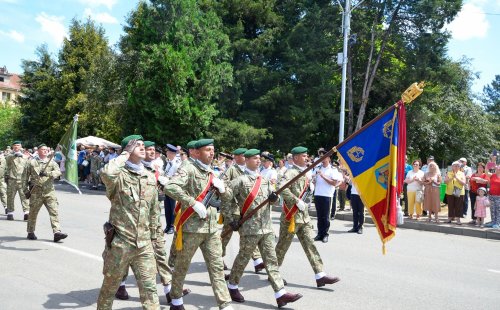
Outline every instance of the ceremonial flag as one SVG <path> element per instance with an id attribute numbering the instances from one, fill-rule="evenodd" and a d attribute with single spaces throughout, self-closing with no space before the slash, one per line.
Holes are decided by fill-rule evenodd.
<path id="1" fill-rule="evenodd" d="M 401 193 L 403 187 L 406 146 L 406 116 L 405 103 L 409 103 L 421 93 L 423 84 L 415 84 L 403 94 L 403 99 L 399 101 L 337 146 L 336 150 L 339 157 L 349 171 L 352 178 L 353 183 L 364 205 L 369 212 L 376 226 L 383 244 L 383 253 L 385 253 L 385 243 L 395 236 L 397 220 L 397 200 Z"/>
<path id="2" fill-rule="evenodd" d="M 76 188 L 81 195 L 81 193 L 78 187 L 78 177 L 77 154 L 76 142 L 77 134 L 77 129 L 78 115 L 75 115 L 72 123 L 62 138 L 58 145 L 65 159 L 64 181 Z"/>

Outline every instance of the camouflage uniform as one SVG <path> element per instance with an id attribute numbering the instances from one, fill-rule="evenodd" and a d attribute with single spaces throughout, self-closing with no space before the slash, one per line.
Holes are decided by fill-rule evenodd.
<path id="1" fill-rule="evenodd" d="M 233 219 L 232 210 L 238 206 L 234 206 L 234 201 L 226 201 L 221 204 L 221 213 L 223 217 L 223 231 L 231 231 L 227 235 L 222 238 L 222 250 L 223 248 L 222 256 L 225 257 L 226 252 L 226 248 L 232 236 L 233 232 L 229 225 Z M 224 177 L 226 187 L 230 187 L 231 181 L 235 180 L 240 176 L 244 174 L 244 170 L 236 163 L 229 167 Z M 252 254 L 252 259 L 256 260 L 262 257 L 260 253 L 258 248 L 256 247 Z"/>
<path id="2" fill-rule="evenodd" d="M 6 161 L 4 156 L 0 154 L 0 203 L 1 201 L 3 207 L 7 210 L 7 185 L 4 179 L 5 172 L 6 168 Z"/>
<path id="3" fill-rule="evenodd" d="M 54 161 L 47 158 L 43 159 L 36 158 L 28 162 L 27 169 L 26 179 L 33 187 L 31 193 L 31 197 L 29 201 L 30 215 L 28 219 L 27 230 L 28 233 L 32 233 L 35 231 L 37 216 L 43 204 L 45 205 L 49 214 L 53 233 L 60 231 L 60 226 L 58 218 L 58 204 L 53 183 L 53 180 L 62 175 L 59 166 Z M 47 176 L 38 176 L 43 169 Z M 25 187 L 25 191 L 30 190 Z"/>
<path id="4" fill-rule="evenodd" d="M 157 196 L 156 181 L 154 175 L 144 170 L 140 174 L 126 166 L 127 152 L 123 152 L 120 156 L 110 161 L 103 169 L 101 176 L 106 188 L 106 194 L 111 203 L 109 222 L 115 227 L 115 235 L 110 248 L 106 248 L 103 254 L 104 260 L 103 274 L 104 278 L 97 302 L 97 309 L 111 309 L 115 293 L 120 284 L 123 276 L 131 265 L 138 284 L 143 309 L 160 309 L 156 286 L 156 263 L 152 244 L 155 240 L 159 215 L 159 209 L 156 204 Z"/>
<path id="5" fill-rule="evenodd" d="M 90 168 L 92 184 L 94 187 L 98 187 L 100 180 L 98 172 L 101 167 L 102 159 L 99 155 L 94 155 L 96 156 L 91 156 L 89 160 L 90 162 Z"/>
<path id="6" fill-rule="evenodd" d="M 207 207 L 207 219 L 201 219 L 196 212 L 186 221 L 182 227 L 183 232 L 182 245 L 182 250 L 178 251 L 175 260 L 175 267 L 173 273 L 172 288 L 170 294 L 173 299 L 178 299 L 182 297 L 183 291 L 183 283 L 193 256 L 199 247 L 202 251 L 211 281 L 214 294 L 218 305 L 222 309 L 228 306 L 231 300 L 224 277 L 222 254 L 222 246 L 220 237 L 220 233 L 217 226 L 217 209 L 213 207 Z M 204 167 L 196 161 L 194 164 L 187 164 L 177 170 L 177 173 L 165 187 L 165 193 L 176 200 L 181 202 L 181 210 L 184 211 L 190 206 L 194 205 L 196 198 L 206 187 L 208 183 L 211 170 Z"/>
<path id="7" fill-rule="evenodd" d="M 276 293 L 285 287 L 278 270 L 278 262 L 274 247 L 274 233 L 272 229 L 271 212 L 271 207 L 268 203 L 268 206 L 262 208 L 255 214 L 240 226 L 239 231 L 240 237 L 240 250 L 233 264 L 229 278 L 229 284 L 239 284 L 241 277 L 248 262 L 254 250 L 258 247 L 263 255 L 263 258 L 271 284 Z M 232 213 L 234 219 L 239 219 L 240 217 L 244 202 L 251 191 L 256 181 L 256 176 L 246 172 L 245 174 L 233 180 L 227 190 L 227 195 L 223 196 L 225 201 L 231 202 L 234 198 L 238 204 Z M 268 180 L 262 178 L 260 188 L 253 202 L 246 212 L 249 212 L 256 207 L 272 193 L 273 187 Z"/>
<path id="8" fill-rule="evenodd" d="M 14 212 L 14 200 L 16 193 L 18 193 L 21 201 L 23 211 L 26 213 L 29 212 L 29 203 L 28 199 L 26 199 L 24 194 L 26 174 L 26 170 L 28 159 L 14 154 L 12 154 L 6 157 L 6 168 L 4 176 L 8 176 L 7 187 L 7 211 L 10 213 Z"/>
<path id="9" fill-rule="evenodd" d="M 312 227 L 310 223 L 310 219 L 307 208 L 303 211 L 299 211 L 294 215 L 295 223 L 295 229 L 293 233 L 288 232 L 290 222 L 285 220 L 285 213 L 282 211 L 280 222 L 280 231 L 278 243 L 276 245 L 276 252 L 279 266 L 282 265 L 285 255 L 290 246 L 294 236 L 296 234 L 309 261 L 315 273 L 318 274 L 323 271 L 323 263 L 319 253 L 311 237 L 312 231 Z M 302 191 L 306 183 L 306 178 L 309 176 L 302 176 L 288 188 L 283 191 L 282 194 L 284 201 L 290 209 L 297 202 Z M 299 174 L 301 171 L 295 164 L 284 173 L 281 182 L 280 187 L 287 182 Z"/>

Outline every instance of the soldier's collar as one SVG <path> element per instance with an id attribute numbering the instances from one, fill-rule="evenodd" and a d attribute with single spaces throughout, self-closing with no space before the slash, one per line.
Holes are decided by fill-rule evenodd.
<path id="1" fill-rule="evenodd" d="M 251 170 L 247 168 L 246 167 L 244 171 L 246 171 L 244 172 L 252 176 L 257 177 L 259 174 L 258 170 L 254 171 Z"/>
<path id="2" fill-rule="evenodd" d="M 126 168 L 131 171 L 137 174 L 142 174 L 142 173 L 144 169 L 144 165 L 142 163 L 138 164 L 139 165 L 133 163 L 129 161 L 128 160 L 125 164 Z"/>
<path id="3" fill-rule="evenodd" d="M 236 164 L 236 165 L 241 171 L 245 171 L 246 167 L 246 165 L 242 165 Z"/>
<path id="4" fill-rule="evenodd" d="M 308 167 L 306 166 L 301 167 L 295 164 L 293 164 L 293 167 L 295 167 L 302 172 L 303 171 Z"/>
<path id="5" fill-rule="evenodd" d="M 198 166 L 204 170 L 209 171 L 207 172 L 212 172 L 212 168 L 211 170 L 210 165 L 207 165 L 203 163 L 199 160 L 198 159 L 195 161 L 198 165 Z"/>

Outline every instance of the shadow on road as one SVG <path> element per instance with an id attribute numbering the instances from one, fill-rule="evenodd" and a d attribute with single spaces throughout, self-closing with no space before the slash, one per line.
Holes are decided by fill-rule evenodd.
<path id="1" fill-rule="evenodd" d="M 6 243 L 10 242 L 25 241 L 27 240 L 26 237 L 12 236 L 1 236 L 0 239 L 0 249 L 9 250 L 20 251 L 24 251 L 28 252 L 39 251 L 43 249 L 29 248 L 24 248 L 16 246 L 8 246 Z"/>
<path id="2" fill-rule="evenodd" d="M 78 308 L 87 307 L 95 303 L 97 300 L 100 288 L 93 288 L 95 289 L 86 290 L 72 291 L 68 293 L 57 293 L 48 295 L 48 300 L 42 305 L 46 309 L 74 309 Z"/>

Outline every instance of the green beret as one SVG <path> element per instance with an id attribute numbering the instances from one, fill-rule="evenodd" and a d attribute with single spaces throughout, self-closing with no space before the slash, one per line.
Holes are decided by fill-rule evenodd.
<path id="1" fill-rule="evenodd" d="M 214 143 L 214 139 L 201 139 L 197 141 L 195 145 L 195 149 L 198 149 L 205 146 L 213 145 Z"/>
<path id="2" fill-rule="evenodd" d="M 48 146 L 47 145 L 43 143 L 39 145 L 38 144 L 38 148 L 44 147 Z"/>
<path id="3" fill-rule="evenodd" d="M 144 144 L 145 148 L 151 147 L 156 145 L 155 142 L 151 141 L 144 141 Z"/>
<path id="4" fill-rule="evenodd" d="M 144 140 L 142 136 L 140 135 L 130 135 L 126 137 L 121 141 L 121 145 L 122 149 L 124 149 L 130 141 L 135 139 L 136 140 Z"/>
<path id="5" fill-rule="evenodd" d="M 241 155 L 245 153 L 248 149 L 246 148 L 237 148 L 239 149 L 235 149 L 232 153 L 234 155 Z"/>
<path id="6" fill-rule="evenodd" d="M 195 149 L 196 147 L 196 143 L 198 142 L 197 140 L 193 140 L 193 141 L 188 142 L 186 146 L 187 149 Z"/>
<path id="7" fill-rule="evenodd" d="M 256 149 L 250 149 L 244 152 L 244 156 L 247 158 L 257 155 L 258 155 L 260 154 L 260 150 Z"/>
<path id="8" fill-rule="evenodd" d="M 308 149 L 305 147 L 299 146 L 295 147 L 291 150 L 291 152 L 293 155 L 299 154 L 306 153 L 308 152 Z"/>
<path id="9" fill-rule="evenodd" d="M 13 141 L 12 145 L 21 144 L 23 143 L 19 140 L 15 140 L 17 141 Z"/>

